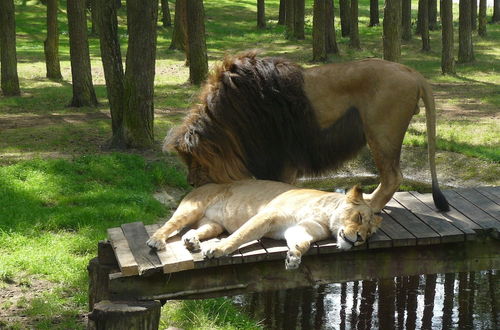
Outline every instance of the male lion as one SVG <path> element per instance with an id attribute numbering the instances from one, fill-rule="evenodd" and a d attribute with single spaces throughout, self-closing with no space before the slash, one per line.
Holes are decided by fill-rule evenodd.
<path id="1" fill-rule="evenodd" d="M 380 184 L 368 198 L 370 204 L 375 211 L 380 211 L 391 198 L 401 183 L 400 154 L 403 138 L 413 115 L 419 112 L 418 101 L 423 98 L 426 112 L 428 152 L 434 202 L 439 210 L 448 211 L 448 204 L 438 185 L 435 164 L 435 106 L 431 88 L 421 74 L 403 65 L 378 59 L 367 59 L 354 62 L 331 64 L 305 69 L 282 58 L 260 58 L 251 52 L 240 56 L 226 57 L 208 79 L 201 96 L 201 104 L 192 108 L 182 125 L 171 130 L 165 141 L 164 149 L 177 151 L 189 169 L 188 180 L 195 187 L 207 183 L 225 183 L 248 178 L 252 178 L 281 181 L 291 183 L 300 175 L 317 175 L 336 168 L 346 160 L 355 156 L 364 145 L 369 146 L 380 176 Z"/>
<path id="2" fill-rule="evenodd" d="M 226 229 L 232 235 L 203 249 L 203 253 L 208 259 L 230 254 L 244 243 L 263 237 L 286 240 L 289 249 L 285 263 L 287 269 L 298 268 L 302 256 L 309 248 L 311 243 L 336 235 L 339 249 L 347 249 L 361 244 L 380 226 L 382 218 L 374 214 L 370 206 L 364 201 L 361 189 L 355 185 L 346 195 L 309 189 L 302 189 L 280 182 L 260 180 L 246 180 L 227 184 L 207 184 L 192 191 L 184 198 L 170 220 L 153 234 L 147 243 L 152 248 L 163 249 L 167 238 L 171 233 L 188 225 L 196 225 L 198 229 L 191 229 L 181 238 L 189 250 L 199 250 L 201 240 L 216 237 Z"/>

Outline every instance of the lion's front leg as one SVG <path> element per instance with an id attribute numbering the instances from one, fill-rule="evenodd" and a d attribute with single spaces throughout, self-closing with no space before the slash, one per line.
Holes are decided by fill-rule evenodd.
<path id="1" fill-rule="evenodd" d="M 258 214 L 251 218 L 242 226 L 228 237 L 218 242 L 204 248 L 203 249 L 203 255 L 208 258 L 215 258 L 227 255 L 235 251 L 239 247 L 245 243 L 262 238 L 267 233 L 272 230 L 274 216 L 271 214 Z"/>
<path id="2" fill-rule="evenodd" d="M 210 221 L 205 218 L 203 218 L 199 223 L 198 229 L 190 229 L 187 233 L 183 235 L 182 240 L 184 244 L 189 251 L 195 252 L 200 250 L 200 241 L 216 237 L 222 233 L 224 229 L 220 224 Z"/>
<path id="3" fill-rule="evenodd" d="M 314 226 L 314 230 L 309 229 L 306 224 L 302 224 L 291 227 L 285 231 L 284 235 L 289 249 L 286 256 L 285 265 L 287 270 L 297 269 L 301 262 L 301 258 L 309 249 L 311 244 L 316 241 L 327 238 L 329 236 L 329 232 L 320 226 Z"/>

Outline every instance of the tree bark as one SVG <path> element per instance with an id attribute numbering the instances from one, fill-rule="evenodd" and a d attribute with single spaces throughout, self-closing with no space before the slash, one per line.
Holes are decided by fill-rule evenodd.
<path id="1" fill-rule="evenodd" d="M 170 27 L 172 26 L 171 19 L 171 15 L 169 7 L 169 3 L 168 0 L 161 0 L 162 19 L 162 23 L 163 27 Z"/>
<path id="2" fill-rule="evenodd" d="M 171 43 L 169 49 L 174 50 L 178 50 L 185 51 L 187 56 L 187 23 L 186 4 L 186 0 L 176 0 L 175 5 L 174 30 L 173 28 Z"/>
<path id="3" fill-rule="evenodd" d="M 285 0 L 280 0 L 279 6 L 279 10 L 278 25 L 285 25 L 286 9 L 286 5 L 287 1 Z"/>
<path id="4" fill-rule="evenodd" d="M 4 96 L 15 96 L 20 95 L 20 90 L 17 69 L 16 37 L 15 13 L 14 0 L 0 0 L 0 61 L 1 71 L 0 75 L 1 81 L 0 85 Z"/>
<path id="5" fill-rule="evenodd" d="M 405 41 L 410 41 L 412 38 L 411 16 L 411 0 L 402 0 L 402 40 Z"/>
<path id="6" fill-rule="evenodd" d="M 473 31 L 476 30 L 477 30 L 477 25 L 478 5 L 477 0 L 471 0 L 471 27 Z"/>
<path id="7" fill-rule="evenodd" d="M 339 9 L 341 28 L 341 35 L 342 37 L 346 37 L 350 35 L 350 0 L 339 0 Z"/>
<path id="8" fill-rule="evenodd" d="M 158 301 L 145 301 L 139 302 L 135 301 L 125 302 L 120 302 L 102 301 L 94 305 L 94 309 L 89 316 L 89 324 L 88 329 L 127 330 L 150 330 L 159 328 L 161 309 L 161 303 Z"/>
<path id="9" fill-rule="evenodd" d="M 430 51 L 430 47 L 429 28 L 429 15 L 428 11 L 429 7 L 429 0 L 420 0 L 421 5 L 420 9 L 422 12 L 420 17 L 421 19 L 420 31 L 422 42 L 422 51 L 426 52 Z"/>
<path id="10" fill-rule="evenodd" d="M 494 0 L 493 13 L 491 22 L 494 23 L 500 22 L 500 0 Z"/>
<path id="11" fill-rule="evenodd" d="M 461 63 L 465 63 L 474 61 L 472 38 L 471 15 L 471 0 L 460 0 L 459 5 L 459 44 L 458 61 Z"/>
<path id="12" fill-rule="evenodd" d="M 326 61 L 327 55 L 326 57 L 325 28 L 325 14 L 326 8 L 324 0 L 314 0 L 313 15 L 313 29 L 312 33 L 313 39 L 313 61 Z"/>
<path id="13" fill-rule="evenodd" d="M 370 20 L 369 25 L 370 27 L 379 25 L 380 24 L 379 19 L 379 5 L 378 0 L 370 0 Z"/>
<path id="14" fill-rule="evenodd" d="M 265 12 L 265 0 L 257 0 L 257 26 L 259 29 L 263 29 L 266 27 Z"/>
<path id="15" fill-rule="evenodd" d="M 487 27 L 486 29 L 487 19 L 486 15 L 487 9 L 487 4 L 486 0 L 480 0 L 479 5 L 478 29 L 478 35 L 482 37 L 486 37 L 487 35 Z"/>
<path id="16" fill-rule="evenodd" d="M 153 99 L 156 51 L 158 0 L 127 0 L 127 24 L 129 37 L 126 61 L 126 71 L 124 77 L 124 100 L 125 108 L 123 120 L 124 124 L 124 132 L 127 146 L 134 148 L 150 148 L 153 144 L 154 138 L 153 131 L 154 109 Z"/>
<path id="17" fill-rule="evenodd" d="M 361 49 L 360 42 L 358 26 L 358 0 L 351 0 L 350 13 L 350 47 L 356 49 Z"/>
<path id="18" fill-rule="evenodd" d="M 285 35 L 287 39 L 293 39 L 294 35 L 295 35 L 294 31 L 295 27 L 295 1 L 293 0 L 286 0 L 286 4 L 285 27 L 286 27 L 285 31 Z"/>
<path id="19" fill-rule="evenodd" d="M 437 6 L 437 0 L 429 0 L 429 10 L 428 8 L 429 16 L 429 30 L 431 30 L 433 31 L 438 29 L 437 18 L 437 11 L 438 13 Z"/>
<path id="20" fill-rule="evenodd" d="M 294 13 L 294 37 L 299 40 L 301 40 L 305 39 L 305 33 L 304 29 L 305 23 L 305 0 L 296 0 L 295 2 Z"/>
<path id="21" fill-rule="evenodd" d="M 190 81 L 192 84 L 199 85 L 206 79 L 208 72 L 208 61 L 207 56 L 205 34 L 204 15 L 203 0 L 187 0 L 187 13 L 189 18 L 187 27 L 188 33 L 189 50 L 189 55 Z"/>
<path id="22" fill-rule="evenodd" d="M 401 5 L 401 0 L 385 0 L 384 16 L 383 25 L 383 39 L 384 55 L 384 59 L 395 62 L 399 62 L 401 55 L 401 16 L 402 12 Z"/>
<path id="23" fill-rule="evenodd" d="M 442 47 L 441 68 L 443 74 L 454 74 L 455 72 L 454 48 L 453 15 L 453 0 L 440 0 L 440 15 L 442 27 Z"/>
<path id="24" fill-rule="evenodd" d="M 94 106 L 98 104 L 96 96 L 92 82 L 91 67 L 88 42 L 85 0 L 67 0 L 68 29 L 70 42 L 70 54 L 73 92 L 73 96 L 69 106 L 73 107 Z"/>
<path id="25" fill-rule="evenodd" d="M 336 39 L 335 25 L 334 21 L 335 21 L 334 5 L 333 0 L 326 0 L 325 19 L 325 45 L 326 53 L 339 54 L 339 50 Z"/>
<path id="26" fill-rule="evenodd" d="M 97 3 L 96 2 L 100 0 L 90 0 L 89 3 L 89 9 L 91 17 L 91 35 L 96 36 L 100 33 L 99 32 L 96 21 L 97 19 L 95 7 L 97 6 Z"/>
<path id="27" fill-rule="evenodd" d="M 47 0 L 47 36 L 44 42 L 44 51 L 46 63 L 46 77 L 50 79 L 62 79 L 58 50 L 59 42 L 59 37 L 57 16 L 58 8 L 58 0 Z"/>
<path id="28" fill-rule="evenodd" d="M 124 73 L 118 33 L 117 10 L 117 0 L 100 0 L 96 2 L 96 9 L 97 13 L 96 21 L 100 34 L 99 33 L 101 55 L 104 72 L 112 122 L 112 132 L 111 147 L 118 148 L 123 148 L 127 147 L 124 133 L 123 120 L 124 106 Z"/>
<path id="29" fill-rule="evenodd" d="M 417 14 L 416 29 L 415 31 L 417 35 L 420 35 L 421 33 L 422 14 L 422 4 L 423 6 L 422 0 L 418 0 L 418 9 Z"/>

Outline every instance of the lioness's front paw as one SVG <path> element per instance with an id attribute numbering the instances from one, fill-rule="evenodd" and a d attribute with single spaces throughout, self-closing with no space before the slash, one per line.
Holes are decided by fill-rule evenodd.
<path id="1" fill-rule="evenodd" d="M 166 245 L 165 240 L 157 237 L 153 235 L 154 236 L 150 237 L 146 244 L 150 247 L 157 250 L 162 250 L 164 249 Z"/>
<path id="2" fill-rule="evenodd" d="M 285 262 L 285 266 L 287 270 L 297 269 L 299 266 L 301 262 L 301 256 L 291 251 L 288 251 L 287 254 Z"/>
<path id="3" fill-rule="evenodd" d="M 209 259 L 221 257 L 221 256 L 225 255 L 224 251 L 218 244 L 214 244 L 203 248 L 202 251 L 204 257 Z"/>
<path id="4" fill-rule="evenodd" d="M 196 233 L 187 232 L 182 238 L 184 244 L 187 249 L 192 252 L 196 252 L 200 251 L 200 242 L 198 238 L 195 234 Z"/>

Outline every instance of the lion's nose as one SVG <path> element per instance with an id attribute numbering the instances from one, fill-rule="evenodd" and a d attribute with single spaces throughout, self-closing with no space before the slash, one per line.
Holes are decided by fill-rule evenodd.
<path id="1" fill-rule="evenodd" d="M 357 237 L 356 242 L 358 242 L 363 241 L 363 240 L 362 236 L 358 233 L 357 232 Z"/>

